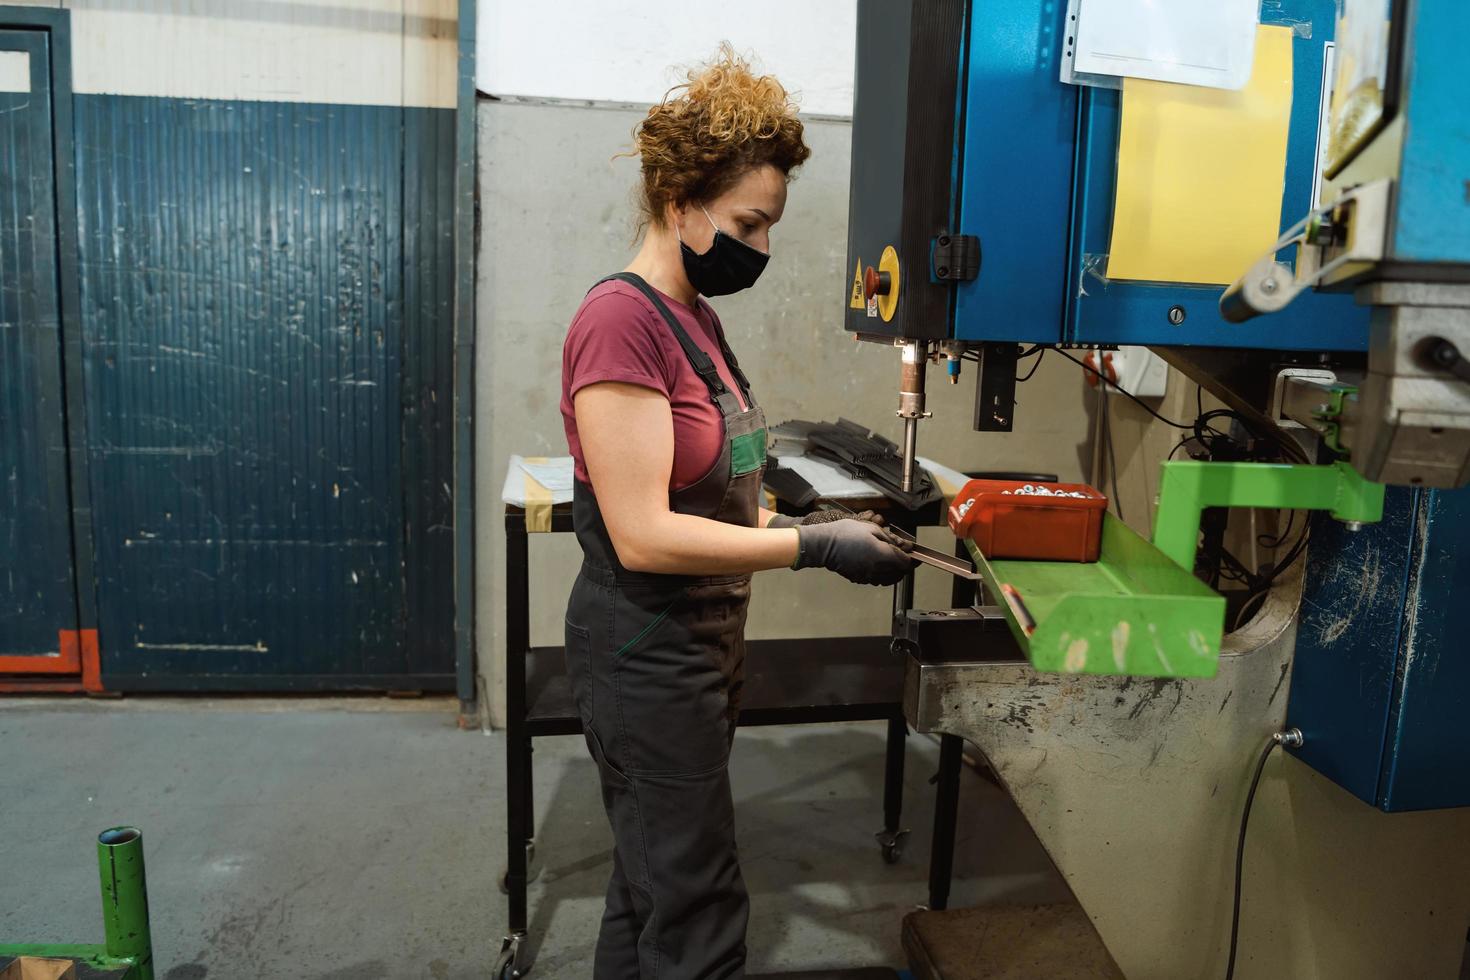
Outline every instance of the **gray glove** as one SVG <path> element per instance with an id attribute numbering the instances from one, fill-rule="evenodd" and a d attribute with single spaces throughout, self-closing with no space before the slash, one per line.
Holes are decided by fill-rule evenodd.
<path id="1" fill-rule="evenodd" d="M 814 511 L 799 518 L 778 514 L 773 516 L 765 527 L 772 528 L 789 528 L 827 523 L 838 520 L 851 519 L 873 523 L 879 526 L 884 526 L 886 522 L 883 516 L 872 510 L 866 510 L 857 514 L 833 509 Z"/>
<path id="2" fill-rule="evenodd" d="M 914 561 L 903 550 L 907 543 L 874 523 L 852 519 L 840 519 L 823 523 L 798 526 L 799 550 L 792 568 L 825 567 L 858 584 L 891 585 L 901 581 L 914 566 Z"/>

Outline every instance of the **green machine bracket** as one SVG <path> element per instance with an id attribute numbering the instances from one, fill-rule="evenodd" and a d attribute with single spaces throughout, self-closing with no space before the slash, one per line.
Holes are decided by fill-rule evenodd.
<path id="1" fill-rule="evenodd" d="M 153 980 L 154 974 L 141 832 L 134 827 L 115 827 L 100 833 L 97 846 L 105 941 L 101 944 L 0 944 L 0 968 L 14 958 L 25 956 L 80 960 L 113 980 Z"/>
<path id="2" fill-rule="evenodd" d="M 1049 672 L 1166 677 L 1206 677 L 1215 675 L 1224 633 L 1225 599 L 1192 575 L 1202 512 L 1207 507 L 1250 507 L 1330 511 L 1340 521 L 1369 524 L 1382 518 L 1384 487 L 1364 480 L 1345 463 L 1322 466 L 1182 461 L 1164 463 L 1152 544 L 1108 513 L 1103 521 L 1099 561 L 1086 563 L 988 559 L 970 542 L 970 551 L 991 594 L 1005 603 L 1012 632 L 1036 669 Z"/>
<path id="3" fill-rule="evenodd" d="M 1378 523 L 1382 516 L 1385 486 L 1364 480 L 1345 461 L 1323 466 L 1252 463 L 1219 463 L 1183 461 L 1163 463 L 1153 538 L 1154 545 L 1183 569 L 1193 570 L 1202 510 L 1208 507 L 1241 507 L 1329 511 L 1334 518 L 1350 524 Z"/>

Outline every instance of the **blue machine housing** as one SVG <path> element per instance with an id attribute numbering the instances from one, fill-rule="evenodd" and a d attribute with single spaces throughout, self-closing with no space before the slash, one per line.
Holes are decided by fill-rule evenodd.
<path id="1" fill-rule="evenodd" d="M 1313 524 L 1287 716 L 1306 735 L 1298 757 L 1365 801 L 1387 811 L 1470 806 L 1470 742 L 1463 723 L 1470 706 L 1470 659 L 1463 655 L 1470 618 L 1470 560 L 1463 546 L 1470 523 L 1470 489 L 1447 491 L 1390 488 L 1382 521 L 1355 533 L 1324 517 Z M 1373 150 L 1348 163 L 1339 182 L 1347 184 L 1389 176 L 1397 179 L 1385 255 L 1374 273 L 1383 278 L 1450 282 L 1470 280 L 1470 113 L 1465 112 L 1460 46 L 1470 27 L 1470 5 L 1461 0 L 1399 0 L 1394 6 L 1394 31 L 1403 39 L 1397 103 Z"/>
<path id="2" fill-rule="evenodd" d="M 1470 30 L 1470 5 L 1463 0 L 1418 0 L 1407 5 L 1406 70 L 1403 75 L 1403 140 L 1398 157 L 1399 177 L 1395 213 L 1386 255 L 1387 262 L 1402 267 L 1407 278 L 1470 280 L 1470 114 L 1467 110 L 1463 47 Z"/>
<path id="3" fill-rule="evenodd" d="M 1288 724 L 1301 728 L 1306 739 L 1297 754 L 1310 765 L 1363 800 L 1389 812 L 1470 805 L 1470 740 L 1464 736 L 1464 720 L 1470 710 L 1470 657 L 1465 657 L 1465 637 L 1470 630 L 1470 556 L 1463 547 L 1464 529 L 1470 525 L 1470 492 L 1389 488 L 1383 520 L 1354 533 L 1324 515 L 1314 521 L 1288 706 Z"/>
<path id="4" fill-rule="evenodd" d="M 846 329 L 860 333 L 982 342 L 1076 343 L 1357 353 L 1368 347 L 1370 311 L 1346 293 L 1307 293 L 1281 313 L 1234 325 L 1219 316 L 1219 286 L 1109 281 L 1090 270 L 1105 269 L 1114 199 L 1120 92 L 1061 83 L 1059 59 L 1070 34 L 1066 4 L 1056 1 L 860 0 L 848 262 L 843 272 L 861 272 L 887 244 L 896 248 L 905 283 L 891 320 L 880 320 L 855 301 L 847 310 Z M 1354 533 L 1324 516 L 1313 526 L 1294 666 L 1287 719 L 1307 735 L 1298 756 L 1329 778 L 1384 811 L 1470 805 L 1470 743 L 1463 731 L 1470 700 L 1470 657 L 1461 655 L 1470 622 L 1470 552 L 1460 560 L 1470 518 L 1470 489 L 1451 492 L 1391 489 L 1382 522 Z M 1468 0 L 1394 0 L 1395 23 L 1405 42 L 1398 143 L 1388 142 L 1361 165 L 1391 170 L 1345 175 L 1343 184 L 1395 175 L 1399 182 L 1381 276 L 1454 282 L 1470 278 L 1470 119 L 1457 49 L 1470 34 Z M 1283 231 L 1310 210 L 1316 168 L 1325 47 L 1335 35 L 1336 0 L 1262 0 L 1261 20 L 1293 28 L 1293 96 L 1281 213 Z M 975 236 L 982 252 L 976 279 L 943 282 L 928 249 L 945 234 Z M 1209 234 L 1209 201 L 1200 201 L 1199 233 Z M 852 280 L 841 283 L 846 304 Z"/>
<path id="5" fill-rule="evenodd" d="M 1088 271 L 1106 255 L 1111 234 L 1120 103 L 1119 91 L 1062 84 L 1058 62 L 1068 27 L 1065 5 L 1051 0 L 1012 0 L 969 11 L 960 98 L 962 124 L 955 141 L 955 230 L 979 237 L 984 255 L 978 279 L 956 284 L 950 335 L 965 340 L 1234 347 L 1292 350 L 1358 351 L 1367 348 L 1368 313 L 1346 295 L 1303 295 L 1286 312 L 1244 324 L 1228 324 L 1217 311 L 1221 287 L 1110 281 Z M 1284 230 L 1310 209 L 1315 170 L 1325 47 L 1334 34 L 1335 0 L 1280 0 L 1263 5 L 1262 22 L 1293 27 L 1293 99 L 1281 222 Z M 1200 234 L 1208 234 L 1208 202 L 1201 201 Z M 1168 315 L 1173 307 L 1183 307 L 1185 320 L 1176 326 Z"/>

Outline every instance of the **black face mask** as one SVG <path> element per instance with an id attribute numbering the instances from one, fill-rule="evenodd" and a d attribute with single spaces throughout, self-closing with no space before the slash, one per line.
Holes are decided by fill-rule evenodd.
<path id="1" fill-rule="evenodd" d="M 721 231 L 705 210 L 706 217 L 715 229 L 713 243 L 705 253 L 696 253 L 680 239 L 682 261 L 687 278 L 696 291 L 706 296 L 723 296 L 749 288 L 757 281 L 769 259 L 769 255 Z"/>

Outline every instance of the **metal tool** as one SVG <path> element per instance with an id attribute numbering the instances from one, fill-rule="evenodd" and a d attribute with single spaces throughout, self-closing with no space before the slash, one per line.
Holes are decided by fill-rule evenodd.
<path id="1" fill-rule="evenodd" d="M 940 569 L 962 579 L 976 581 L 980 580 L 980 574 L 969 562 L 950 554 L 919 544 L 914 536 L 900 528 L 888 526 L 887 530 L 911 544 L 910 554 L 918 561 Z"/>
<path id="2" fill-rule="evenodd" d="M 980 573 L 968 562 L 960 558 L 920 544 L 914 536 L 903 529 L 895 526 L 885 525 L 885 530 L 894 535 L 901 538 L 911 546 L 909 552 L 916 560 L 940 569 L 962 579 L 976 581 L 980 580 Z M 856 517 L 856 512 L 838 502 L 832 501 L 831 508 Z"/>
<path id="3" fill-rule="evenodd" d="M 925 392 L 926 370 L 929 353 L 929 342 L 916 340 L 905 343 L 902 348 L 902 367 L 898 415 L 904 422 L 901 487 L 904 492 L 911 492 L 916 458 L 917 424 L 919 420 L 930 417 L 931 413 L 925 411 Z"/>

